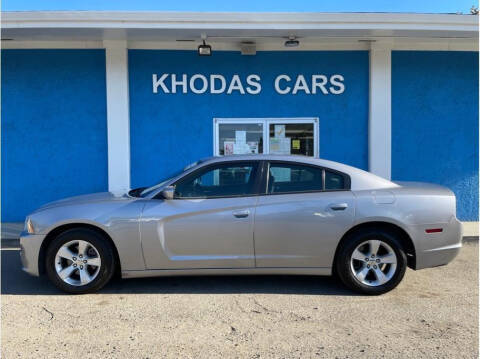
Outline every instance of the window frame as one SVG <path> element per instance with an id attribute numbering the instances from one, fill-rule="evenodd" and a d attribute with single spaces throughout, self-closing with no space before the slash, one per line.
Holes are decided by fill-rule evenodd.
<path id="1" fill-rule="evenodd" d="M 170 185 L 176 187 L 178 183 L 189 180 L 190 178 L 198 176 L 199 172 L 207 173 L 213 168 L 227 166 L 250 166 L 254 167 L 254 176 L 252 192 L 251 194 L 232 195 L 209 197 L 207 196 L 187 197 L 178 197 L 174 196 L 173 200 L 182 200 L 205 199 L 237 198 L 246 197 L 252 197 L 260 195 L 261 179 L 263 176 L 262 169 L 263 171 L 262 160 L 233 160 L 231 161 L 221 161 L 208 164 L 197 169 L 176 180 Z"/>
<path id="2" fill-rule="evenodd" d="M 343 172 L 333 169 L 326 167 L 308 163 L 284 160 L 264 160 L 262 165 L 262 169 L 261 173 L 262 175 L 260 193 L 261 191 L 261 195 L 283 195 L 298 194 L 313 193 L 334 192 L 351 191 L 351 179 L 349 175 Z M 290 192 L 272 193 L 268 193 L 268 181 L 270 172 L 269 172 L 271 164 L 277 164 L 292 165 L 310 167 L 322 170 L 322 190 L 294 191 Z M 340 189 L 325 189 L 325 171 L 329 171 L 341 175 L 344 179 L 344 188 Z"/>
<path id="3" fill-rule="evenodd" d="M 263 118 L 213 118 L 213 156 L 220 156 L 220 150 L 219 125 L 224 124 L 236 124 L 240 125 L 245 124 L 263 124 L 263 154 L 267 155 L 270 154 L 270 150 L 269 146 L 270 134 L 269 129 L 271 124 L 313 124 L 313 137 L 314 151 L 313 156 L 304 156 L 308 158 L 320 158 L 320 144 L 319 121 L 319 117 L 294 117 L 284 118 L 267 117 Z"/>

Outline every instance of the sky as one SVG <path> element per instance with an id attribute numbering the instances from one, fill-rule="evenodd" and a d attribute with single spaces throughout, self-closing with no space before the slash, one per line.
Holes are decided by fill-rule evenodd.
<path id="1" fill-rule="evenodd" d="M 96 10 L 145 11 L 220 11 L 233 12 L 237 11 L 258 12 L 373 12 L 405 12 L 428 13 L 454 13 L 458 12 L 469 13 L 472 4 L 478 6 L 478 0 L 327 0 L 222 0 L 135 0 L 57 0 L 3 0 L 1 8 L 4 11 L 58 10 Z"/>

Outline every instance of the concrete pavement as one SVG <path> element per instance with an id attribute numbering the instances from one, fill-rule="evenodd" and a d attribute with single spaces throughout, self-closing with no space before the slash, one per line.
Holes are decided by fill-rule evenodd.
<path id="1" fill-rule="evenodd" d="M 2 357 L 80 358 L 147 358 L 170 357 L 195 358 L 382 358 L 478 358 L 478 241 L 467 241 L 455 261 L 447 266 L 417 271 L 408 270 L 404 280 L 396 290 L 380 297 L 359 296 L 346 290 L 332 278 L 280 276 L 234 277 L 187 277 L 116 280 L 99 293 L 77 296 L 61 293 L 44 278 L 31 277 L 21 271 L 18 251 L 14 247 L 2 249 Z"/>

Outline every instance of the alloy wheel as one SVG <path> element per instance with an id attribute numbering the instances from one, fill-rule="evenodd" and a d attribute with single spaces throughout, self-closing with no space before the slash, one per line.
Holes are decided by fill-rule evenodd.
<path id="1" fill-rule="evenodd" d="M 83 286 L 92 282 L 97 276 L 100 271 L 101 265 L 101 259 L 98 250 L 89 242 L 82 240 L 73 240 L 62 245 L 58 250 L 55 257 L 55 267 L 57 275 L 66 283 L 75 286 Z"/>
<path id="2" fill-rule="evenodd" d="M 350 267 L 355 278 L 361 283 L 365 285 L 374 287 L 382 285 L 391 280 L 395 273 L 397 266 L 397 257 L 394 251 L 390 245 L 380 240 L 372 239 L 363 242 L 356 247 L 352 253 L 350 261 Z"/>

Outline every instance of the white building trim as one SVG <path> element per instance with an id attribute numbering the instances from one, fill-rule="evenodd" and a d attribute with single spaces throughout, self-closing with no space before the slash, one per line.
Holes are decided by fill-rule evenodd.
<path id="1" fill-rule="evenodd" d="M 104 42 L 106 53 L 106 83 L 107 105 L 108 159 L 108 185 L 109 191 L 116 192 L 127 191 L 130 187 L 130 130 L 129 107 L 128 64 L 128 53 L 126 40 L 109 40 Z"/>
<path id="2" fill-rule="evenodd" d="M 347 41 L 393 39 L 423 40 L 426 44 L 438 40 L 443 49 L 456 48 L 455 41 L 466 43 L 460 47 L 478 46 L 478 16 L 451 14 L 351 13 L 247 13 L 183 12 L 129 12 L 67 11 L 32 11 L 28 12 L 1 12 L 2 39 L 11 40 L 1 42 L 22 41 L 100 41 L 113 39 L 157 43 L 153 46 L 165 46 L 166 49 L 192 45 L 192 50 L 197 47 L 193 44 L 175 44 L 175 40 L 193 40 L 198 44 L 203 34 L 210 41 L 218 42 L 219 50 L 225 42 L 226 49 L 231 45 L 238 47 L 241 41 L 254 41 L 267 50 L 283 49 L 284 37 L 297 36 L 306 50 L 317 48 L 315 42 L 332 43 Z M 445 46 L 445 39 L 453 40 Z"/>
<path id="3" fill-rule="evenodd" d="M 285 48 L 283 38 L 265 38 L 260 37 L 249 39 L 255 42 L 257 52 L 266 51 L 345 51 L 360 50 L 369 51 L 370 43 L 361 39 L 337 37 L 329 38 L 301 38 L 299 47 L 291 48 Z M 392 41 L 392 50 L 423 51 L 479 51 L 478 42 L 471 39 L 445 38 L 447 39 L 392 38 L 388 39 L 372 37 L 368 40 L 385 41 Z M 6 49 L 104 49 L 104 40 L 71 40 L 23 40 L 3 41 L 1 48 Z M 157 40 L 127 40 L 128 49 L 186 50 L 196 51 L 200 41 L 179 41 L 163 39 Z M 229 38 L 209 38 L 208 43 L 212 45 L 213 51 L 240 51 L 241 42 L 238 38 L 233 37 Z"/>
<path id="4" fill-rule="evenodd" d="M 253 29 L 258 30 L 269 29 L 332 29 L 338 31 L 344 29 L 388 30 L 477 31 L 478 23 L 478 16 L 455 14 L 380 13 L 345 13 L 293 12 L 285 13 L 223 12 L 200 12 L 120 11 L 28 11 L 14 12 L 1 12 L 2 28 L 50 28 L 54 27 L 65 28 L 129 28 L 186 29 L 190 28 L 207 29 Z"/>
<path id="5" fill-rule="evenodd" d="M 424 39 L 397 38 L 393 40 L 392 50 L 397 51 L 468 51 L 479 51 L 479 46 L 478 39 L 452 38 L 436 39 L 438 38 Z"/>
<path id="6" fill-rule="evenodd" d="M 369 64 L 370 66 L 369 116 L 368 135 L 369 159 L 369 171 L 382 177 L 387 179 L 391 179 L 391 43 L 376 42 L 371 44 Z"/>

